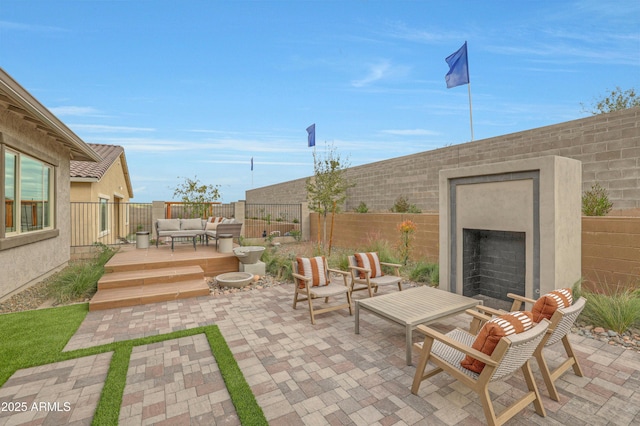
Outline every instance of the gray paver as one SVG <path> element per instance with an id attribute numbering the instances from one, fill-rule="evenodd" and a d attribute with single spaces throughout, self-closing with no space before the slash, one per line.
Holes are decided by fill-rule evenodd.
<path id="1" fill-rule="evenodd" d="M 404 330 L 371 314 L 361 316 L 360 335 L 354 335 L 354 318 L 345 310 L 319 315 L 315 327 L 310 324 L 308 312 L 302 305 L 296 311 L 291 308 L 293 284 L 285 284 L 272 288 L 217 297 L 202 297 L 129 308 L 90 312 L 65 349 L 70 350 L 212 324 L 218 325 L 269 422 L 274 425 L 335 424 L 436 425 L 455 424 L 472 425 L 485 424 L 483 411 L 475 394 L 442 373 L 423 383 L 417 396 L 409 393 L 415 367 L 404 365 Z M 119 424 L 240 424 L 204 334 L 133 348 L 119 420 Z M 559 402 L 550 400 L 535 361 L 532 366 L 547 412 L 547 418 L 538 417 L 530 405 L 507 424 L 514 425 L 551 424 L 635 424 L 639 418 L 640 353 L 571 334 L 571 339 L 586 376 L 577 378 L 570 369 L 557 383 L 561 398 Z M 0 389 L 0 401 L 33 401 L 40 395 L 47 395 L 48 401 L 55 402 L 56 394 L 45 393 L 52 389 L 70 400 L 77 401 L 70 412 L 55 413 L 48 420 L 90 424 L 111 355 L 102 353 L 97 362 L 87 358 L 19 371 Z M 522 392 L 522 380 L 516 375 L 491 387 L 496 406 L 508 403 Z M 0 413 L 0 424 L 25 424 L 43 417 L 43 412 Z M 441 331 L 468 326 L 466 316 L 457 316 L 433 325 Z M 560 365 L 562 351 L 561 343 L 545 351 L 550 366 Z"/>

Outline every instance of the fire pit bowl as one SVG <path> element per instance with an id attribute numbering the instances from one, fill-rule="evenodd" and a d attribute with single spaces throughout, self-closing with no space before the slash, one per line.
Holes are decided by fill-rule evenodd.
<path id="1" fill-rule="evenodd" d="M 233 249 L 234 253 L 241 263 L 246 264 L 255 264 L 260 260 L 261 256 L 265 249 L 265 247 L 261 246 L 248 246 L 244 247 L 237 247 Z"/>
<path id="2" fill-rule="evenodd" d="M 253 280 L 254 276 L 253 274 L 246 272 L 229 272 L 231 273 L 226 273 L 216 276 L 216 282 L 222 286 L 239 288 L 247 285 Z"/>

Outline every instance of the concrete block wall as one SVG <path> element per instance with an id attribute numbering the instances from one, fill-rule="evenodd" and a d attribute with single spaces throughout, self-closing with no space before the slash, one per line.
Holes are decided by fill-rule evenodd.
<path id="1" fill-rule="evenodd" d="M 353 211 L 361 202 L 365 202 L 371 211 L 389 211 L 399 195 L 406 196 L 411 204 L 415 204 L 424 212 L 438 210 L 438 174 L 441 169 L 453 168 L 518 159 L 555 155 L 576 159 L 582 162 L 583 191 L 588 190 L 596 182 L 607 189 L 616 214 L 640 215 L 640 107 L 624 110 L 496 137 L 349 168 L 346 175 L 356 186 L 348 190 L 345 209 Z M 246 191 L 246 202 L 251 203 L 266 203 L 276 199 L 282 203 L 296 203 L 306 201 L 305 178 Z"/>

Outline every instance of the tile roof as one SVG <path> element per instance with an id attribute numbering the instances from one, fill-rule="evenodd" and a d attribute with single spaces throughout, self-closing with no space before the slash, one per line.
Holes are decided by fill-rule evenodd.
<path id="1" fill-rule="evenodd" d="M 124 153 L 124 148 L 116 145 L 112 145 L 92 144 L 88 144 L 103 160 L 100 162 L 78 161 L 72 160 L 70 166 L 70 174 L 71 178 L 90 178 L 101 179 L 113 163 L 117 160 L 120 155 Z"/>

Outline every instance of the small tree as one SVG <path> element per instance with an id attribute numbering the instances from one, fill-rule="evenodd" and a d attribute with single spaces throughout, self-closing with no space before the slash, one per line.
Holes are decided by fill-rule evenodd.
<path id="1" fill-rule="evenodd" d="M 188 214 L 193 217 L 205 217 L 208 208 L 207 204 L 215 202 L 220 198 L 219 185 L 208 184 L 202 184 L 198 179 L 196 175 L 193 180 L 184 176 L 184 182 L 178 185 L 174 190 L 173 197 L 177 197 L 187 205 Z"/>
<path id="2" fill-rule="evenodd" d="M 345 202 L 347 189 L 354 186 L 354 184 L 350 184 L 345 175 L 346 170 L 349 166 L 348 160 L 343 160 L 333 146 L 325 147 L 325 153 L 324 157 L 320 156 L 314 148 L 313 154 L 314 164 L 314 176 L 306 180 L 307 199 L 309 203 L 309 208 L 314 211 L 319 213 L 323 219 L 323 234 L 322 241 L 323 245 L 327 238 L 326 225 L 326 218 L 329 212 L 335 213 L 339 212 L 341 204 Z"/>
<path id="3" fill-rule="evenodd" d="M 583 112 L 588 112 L 594 115 L 602 114 L 640 106 L 640 99 L 637 95 L 634 88 L 623 91 L 620 87 L 616 87 L 616 89 L 612 90 L 605 96 L 599 100 L 595 100 L 591 107 L 587 107 L 582 103 Z"/>
<path id="4" fill-rule="evenodd" d="M 604 216 L 612 210 L 613 203 L 609 201 L 607 190 L 599 185 L 599 182 L 592 185 L 590 190 L 585 192 L 582 197 L 582 213 L 586 216 Z"/>

